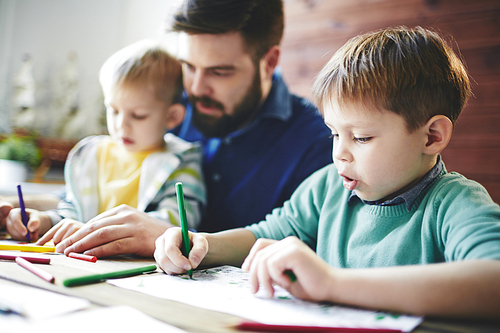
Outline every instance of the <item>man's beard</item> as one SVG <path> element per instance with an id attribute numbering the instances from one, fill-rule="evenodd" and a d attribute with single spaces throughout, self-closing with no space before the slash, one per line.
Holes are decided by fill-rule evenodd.
<path id="1" fill-rule="evenodd" d="M 197 97 L 190 94 L 189 99 L 193 109 L 192 124 L 207 138 L 216 137 L 221 138 L 241 128 L 252 120 L 259 110 L 258 107 L 262 97 L 260 74 L 258 68 L 253 82 L 240 104 L 235 106 L 234 113 L 231 115 L 224 114 L 224 104 L 205 96 Z M 209 115 L 200 113 L 196 107 L 197 101 L 208 107 L 216 107 L 223 112 L 223 116 L 219 118 L 215 118 Z"/>

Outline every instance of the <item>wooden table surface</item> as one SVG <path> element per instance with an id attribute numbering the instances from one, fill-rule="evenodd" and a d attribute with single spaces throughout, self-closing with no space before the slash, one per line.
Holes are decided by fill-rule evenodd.
<path id="1" fill-rule="evenodd" d="M 67 278 L 96 273 L 102 273 L 148 265 L 155 263 L 153 259 L 138 258 L 127 256 L 120 256 L 107 259 L 100 259 L 95 263 L 74 259 L 58 254 L 50 254 L 51 265 L 40 265 L 45 270 L 51 273 L 55 278 L 55 284 L 50 284 L 24 269 L 12 261 L 0 260 L 0 289 L 11 285 L 20 283 L 41 288 L 63 294 L 87 299 L 95 306 L 127 305 L 137 309 L 150 316 L 166 323 L 180 328 L 188 332 L 212 332 L 216 333 L 237 332 L 232 326 L 239 322 L 240 318 L 227 314 L 204 309 L 177 302 L 151 296 L 141 293 L 117 287 L 104 282 L 76 287 L 64 287 L 61 282 Z M 500 332 L 500 322 L 426 319 L 413 333 L 445 333 L 449 332 L 468 333 L 487 333 Z M 159 271 L 150 274 L 164 274 Z"/>

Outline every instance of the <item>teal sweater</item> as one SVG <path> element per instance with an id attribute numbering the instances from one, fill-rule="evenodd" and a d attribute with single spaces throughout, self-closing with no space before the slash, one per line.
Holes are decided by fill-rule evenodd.
<path id="1" fill-rule="evenodd" d="M 342 181 L 333 163 L 315 172 L 300 185 L 283 207 L 274 209 L 272 213 L 266 216 L 266 220 L 247 227 L 258 238 L 269 238 L 279 240 L 291 235 L 296 236 L 317 252 L 318 256 L 334 267 L 349 268 L 374 267 L 433 263 L 471 259 L 500 259 L 500 206 L 495 203 L 481 185 L 454 172 L 448 173 L 444 167 L 441 173 L 417 198 L 409 212 L 404 203 L 392 206 L 367 205 L 356 199 L 348 204 L 350 192 L 343 187 Z"/>

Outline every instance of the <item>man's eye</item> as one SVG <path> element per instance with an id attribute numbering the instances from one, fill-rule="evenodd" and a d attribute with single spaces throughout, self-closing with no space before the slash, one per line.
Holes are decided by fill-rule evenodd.
<path id="1" fill-rule="evenodd" d="M 338 139 L 339 135 L 337 134 L 332 134 L 331 133 L 330 138 L 337 139 Z"/>
<path id="2" fill-rule="evenodd" d="M 225 76 L 229 76 L 230 74 L 230 72 L 226 71 L 213 71 L 212 73 L 213 75 L 222 77 Z"/>
<path id="3" fill-rule="evenodd" d="M 183 63 L 183 65 L 184 69 L 190 72 L 194 72 L 195 70 L 194 66 L 191 65 L 186 63 Z"/>
<path id="4" fill-rule="evenodd" d="M 356 141 L 360 143 L 366 143 L 372 139 L 371 137 L 364 137 L 362 138 L 355 138 Z"/>

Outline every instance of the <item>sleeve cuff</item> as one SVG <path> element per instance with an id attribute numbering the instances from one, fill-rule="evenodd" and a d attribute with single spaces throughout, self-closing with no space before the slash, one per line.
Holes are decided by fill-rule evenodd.
<path id="1" fill-rule="evenodd" d="M 63 217 L 62 216 L 58 214 L 56 210 L 48 210 L 50 211 L 45 211 L 45 212 L 49 217 L 51 220 L 51 225 L 53 226 L 55 225 L 63 219 Z"/>

